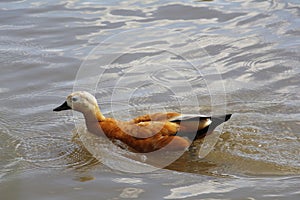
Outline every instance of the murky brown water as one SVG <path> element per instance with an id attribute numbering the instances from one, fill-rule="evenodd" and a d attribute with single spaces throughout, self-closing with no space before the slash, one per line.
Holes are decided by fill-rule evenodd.
<path id="1" fill-rule="evenodd" d="M 300 125 L 299 106 L 300 60 L 299 19 L 300 5 L 296 0 L 269 1 L 186 1 L 182 2 L 166 1 L 111 1 L 107 2 L 91 1 L 0 1 L 0 61 L 1 65 L 0 84 L 0 185 L 1 199 L 128 199 L 132 198 L 155 199 L 299 199 L 300 171 L 299 129 Z M 198 112 L 199 106 L 202 113 L 227 110 L 235 115 L 226 123 L 214 149 L 203 159 L 197 159 L 197 152 L 187 153 L 166 169 L 140 174 L 125 173 L 110 169 L 92 156 L 74 135 L 74 121 L 72 112 L 53 113 L 52 109 L 61 103 L 67 94 L 73 90 L 74 85 L 79 88 L 94 90 L 104 115 L 127 119 L 147 112 L 163 110 L 190 112 Z M 95 76 L 95 88 L 88 88 L 89 80 L 77 79 L 84 73 Z M 118 165 L 110 155 L 105 155 L 105 164 Z M 91 63 L 98 63 L 96 72 Z M 133 161 L 130 166 L 135 166 Z"/>

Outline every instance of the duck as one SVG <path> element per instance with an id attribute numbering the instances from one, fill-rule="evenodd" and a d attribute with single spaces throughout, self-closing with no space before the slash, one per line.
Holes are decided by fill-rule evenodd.
<path id="1" fill-rule="evenodd" d="M 130 149 L 132 151 L 140 153 L 147 153 L 156 151 L 161 149 L 165 149 L 169 151 L 186 151 L 194 141 L 204 138 L 208 134 L 212 133 L 215 128 L 224 122 L 228 121 L 231 118 L 232 114 L 227 114 L 216 116 L 212 116 L 188 114 L 183 114 L 176 112 L 162 112 L 142 115 L 128 121 L 123 121 L 112 118 L 105 117 L 100 110 L 95 96 L 85 91 L 76 91 L 67 96 L 67 97 L 63 104 L 53 109 L 56 112 L 67 110 L 74 110 L 82 113 L 84 117 L 87 130 L 91 133 L 101 137 L 106 137 L 112 141 L 118 141 L 127 145 Z"/>

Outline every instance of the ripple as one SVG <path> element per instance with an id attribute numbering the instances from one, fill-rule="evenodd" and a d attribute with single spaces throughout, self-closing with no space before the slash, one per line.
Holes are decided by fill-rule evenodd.
<path id="1" fill-rule="evenodd" d="M 56 160 L 61 158 L 57 155 L 63 155 L 61 147 L 64 146 L 64 147 L 67 153 L 70 146 L 67 143 L 65 138 L 57 137 L 41 136 L 39 137 L 32 137 L 24 139 L 17 145 L 16 150 L 18 153 L 20 155 L 27 161 L 35 163 L 40 162 L 48 162 Z"/>
<path id="2" fill-rule="evenodd" d="M 244 67 L 248 70 L 252 72 L 257 73 L 268 70 L 269 73 L 279 73 L 287 71 L 290 69 L 281 65 L 285 62 L 286 58 L 281 56 L 278 57 L 277 53 L 268 53 L 270 54 L 262 55 L 256 55 L 255 58 L 252 59 L 245 62 L 243 66 Z M 258 74 L 254 74 L 257 76 L 258 76 Z M 265 73 L 264 76 L 266 75 Z"/>
<path id="3" fill-rule="evenodd" d="M 33 43 L 34 42 L 22 41 L 15 41 L 11 40 L 7 39 L 9 40 L 0 40 L 0 54 L 1 56 L 0 63 L 4 64 L 19 63 L 17 62 L 27 63 L 29 62 L 30 64 L 35 63 L 44 63 L 43 57 L 47 57 L 53 54 L 50 53 L 52 52 L 47 51 L 44 47 L 39 44 Z"/>
<path id="4" fill-rule="evenodd" d="M 47 136 L 39 137 L 31 137 L 26 139 L 22 139 L 19 144 L 16 145 L 16 151 L 19 156 L 23 158 L 24 161 L 30 163 L 30 165 L 47 168 L 66 168 L 64 167 L 73 168 L 77 168 L 81 167 L 95 163 L 95 159 L 83 148 L 77 145 L 73 142 L 68 139 L 60 137 Z"/>
<path id="5" fill-rule="evenodd" d="M 8 124 L 9 124 L 9 120 L 4 116 L 8 116 L 9 112 L 10 111 L 4 110 L 2 109 L 4 108 L 0 109 L 0 114 L 1 112 L 0 119 L 0 128 L 1 126 L 0 132 L 5 135 L 9 135 L 10 131 Z"/>
<path id="6" fill-rule="evenodd" d="M 144 84 L 146 85 L 142 85 L 139 87 L 134 89 L 131 93 L 130 99 L 128 101 L 129 105 L 139 108 L 140 107 L 151 107 L 157 105 L 155 104 L 159 104 L 163 105 L 165 103 L 174 101 L 173 95 L 174 96 L 175 94 L 173 90 L 172 92 L 172 88 L 159 84 Z"/>
<path id="7" fill-rule="evenodd" d="M 20 161 L 17 166 L 22 169 L 41 168 L 79 168 L 93 165 L 98 162 L 88 152 L 82 145 L 79 145 L 70 140 L 70 125 L 74 123 L 69 113 L 53 113 L 52 109 L 63 101 L 66 95 L 66 91 L 57 91 L 54 87 L 43 91 L 35 92 L 28 94 L 21 94 L 9 97 L 4 99 L 3 103 L 8 104 L 1 113 L 5 116 L 5 120 L 0 118 L 1 129 L 15 142 L 10 145 L 14 146 L 13 152 L 15 152 L 16 156 Z M 60 137 L 56 135 L 60 133 Z"/>
<path id="8" fill-rule="evenodd" d="M 196 81 L 203 80 L 203 78 L 199 71 L 195 69 L 179 68 L 173 68 L 169 67 L 165 69 L 160 69 L 150 74 L 150 78 L 155 81 L 157 81 L 163 84 L 172 85 L 177 83 L 178 84 L 189 84 L 192 82 Z"/>
<path id="9" fill-rule="evenodd" d="M 242 2 L 240 6 L 244 7 L 242 8 L 248 8 L 246 9 L 252 10 L 252 9 L 261 11 L 265 12 L 266 10 L 270 12 L 274 10 L 283 9 L 286 7 L 286 3 L 284 2 L 280 2 L 277 0 L 268 0 L 264 1 L 260 1 L 250 2 Z"/>

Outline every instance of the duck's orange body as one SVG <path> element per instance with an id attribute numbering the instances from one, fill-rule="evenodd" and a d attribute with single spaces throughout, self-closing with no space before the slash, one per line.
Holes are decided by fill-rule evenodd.
<path id="1" fill-rule="evenodd" d="M 89 122 L 86 123 L 89 132 L 93 133 L 97 135 L 104 135 L 110 139 L 115 140 L 120 140 L 128 146 L 138 152 L 152 152 L 165 147 L 169 150 L 180 150 L 188 148 L 191 142 L 185 138 L 177 136 L 176 135 L 180 128 L 178 124 L 166 121 L 152 121 L 145 119 L 141 119 L 147 116 L 142 116 L 142 118 L 137 118 L 129 122 L 116 121 L 115 119 L 110 118 L 106 118 L 105 120 L 93 123 Z"/>
<path id="2" fill-rule="evenodd" d="M 54 109 L 54 111 L 58 111 L 70 109 L 76 110 L 83 113 L 88 131 L 99 136 L 105 136 L 112 140 L 118 140 L 124 143 L 134 151 L 143 153 L 155 151 L 164 148 L 167 150 L 186 150 L 194 140 L 204 137 L 208 131 L 212 131 L 217 126 L 231 117 L 231 114 L 217 117 L 211 117 L 200 115 L 184 115 L 175 112 L 163 113 L 157 113 L 149 115 L 144 115 L 127 122 L 123 121 L 118 121 L 112 118 L 105 118 L 101 113 L 94 97 L 90 94 L 86 92 L 75 92 L 68 96 L 66 102 L 62 105 Z"/>

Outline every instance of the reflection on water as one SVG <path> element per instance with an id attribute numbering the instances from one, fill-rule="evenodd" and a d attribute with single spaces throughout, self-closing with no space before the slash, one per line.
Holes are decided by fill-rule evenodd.
<path id="1" fill-rule="evenodd" d="M 275 1 L 186 1 L 182 2 L 166 1 L 128 1 L 124 2 L 114 1 L 105 2 L 91 1 L 57 1 L 45 2 L 35 1 L 1 1 L 0 25 L 0 61 L 1 65 L 0 86 L 0 172 L 1 194 L 7 199 L 35 199 L 48 198 L 50 194 L 59 199 L 67 193 L 72 199 L 82 199 L 89 195 L 99 200 L 99 191 L 104 199 L 122 198 L 169 199 L 199 198 L 204 199 L 242 199 L 300 199 L 298 190 L 300 166 L 299 153 L 299 83 L 299 3 L 293 0 Z M 124 31 L 149 27 L 170 31 L 152 36 L 146 33 L 134 38 L 124 37 L 117 43 L 102 43 L 104 51 L 99 53 L 105 59 L 98 63 L 100 70 L 105 70 L 105 74 L 97 84 L 96 95 L 103 113 L 107 116 L 126 119 L 148 112 L 155 112 L 164 109 L 171 111 L 198 112 L 191 99 L 195 99 L 201 104 L 200 112 L 208 113 L 212 112 L 212 97 L 208 93 L 210 86 L 219 86 L 220 82 L 210 81 L 211 70 L 217 70 L 223 81 L 226 93 L 227 112 L 235 113 L 231 120 L 226 123 L 214 149 L 203 160 L 197 157 L 197 149 L 184 155 L 165 170 L 135 176 L 112 171 L 104 166 L 88 152 L 77 137 L 73 137 L 74 121 L 72 112 L 52 113 L 52 109 L 63 101 L 64 97 L 72 91 L 76 74 L 82 62 L 95 46 L 106 39 Z M 132 40 L 131 51 L 109 63 L 109 59 L 116 56 L 109 46 L 118 47 L 123 45 Z M 193 74 L 196 70 L 187 66 L 181 57 L 172 55 L 171 49 L 179 49 L 182 56 L 194 61 L 202 73 Z M 214 106 L 224 108 L 225 100 L 220 98 L 219 88 L 213 97 L 224 104 Z M 175 35 L 183 34 L 187 37 L 173 42 L 174 37 L 168 37 L 169 32 Z M 204 57 L 203 50 L 210 55 L 210 59 L 200 62 L 196 59 Z M 193 84 L 192 90 L 186 90 L 182 85 L 186 81 Z M 165 86 L 164 82 L 170 82 L 169 88 L 177 88 L 176 93 Z M 115 160 L 108 154 L 105 158 L 113 164 Z M 179 99 L 186 102 L 184 108 L 180 108 Z M 126 101 L 131 91 L 130 101 Z"/>

